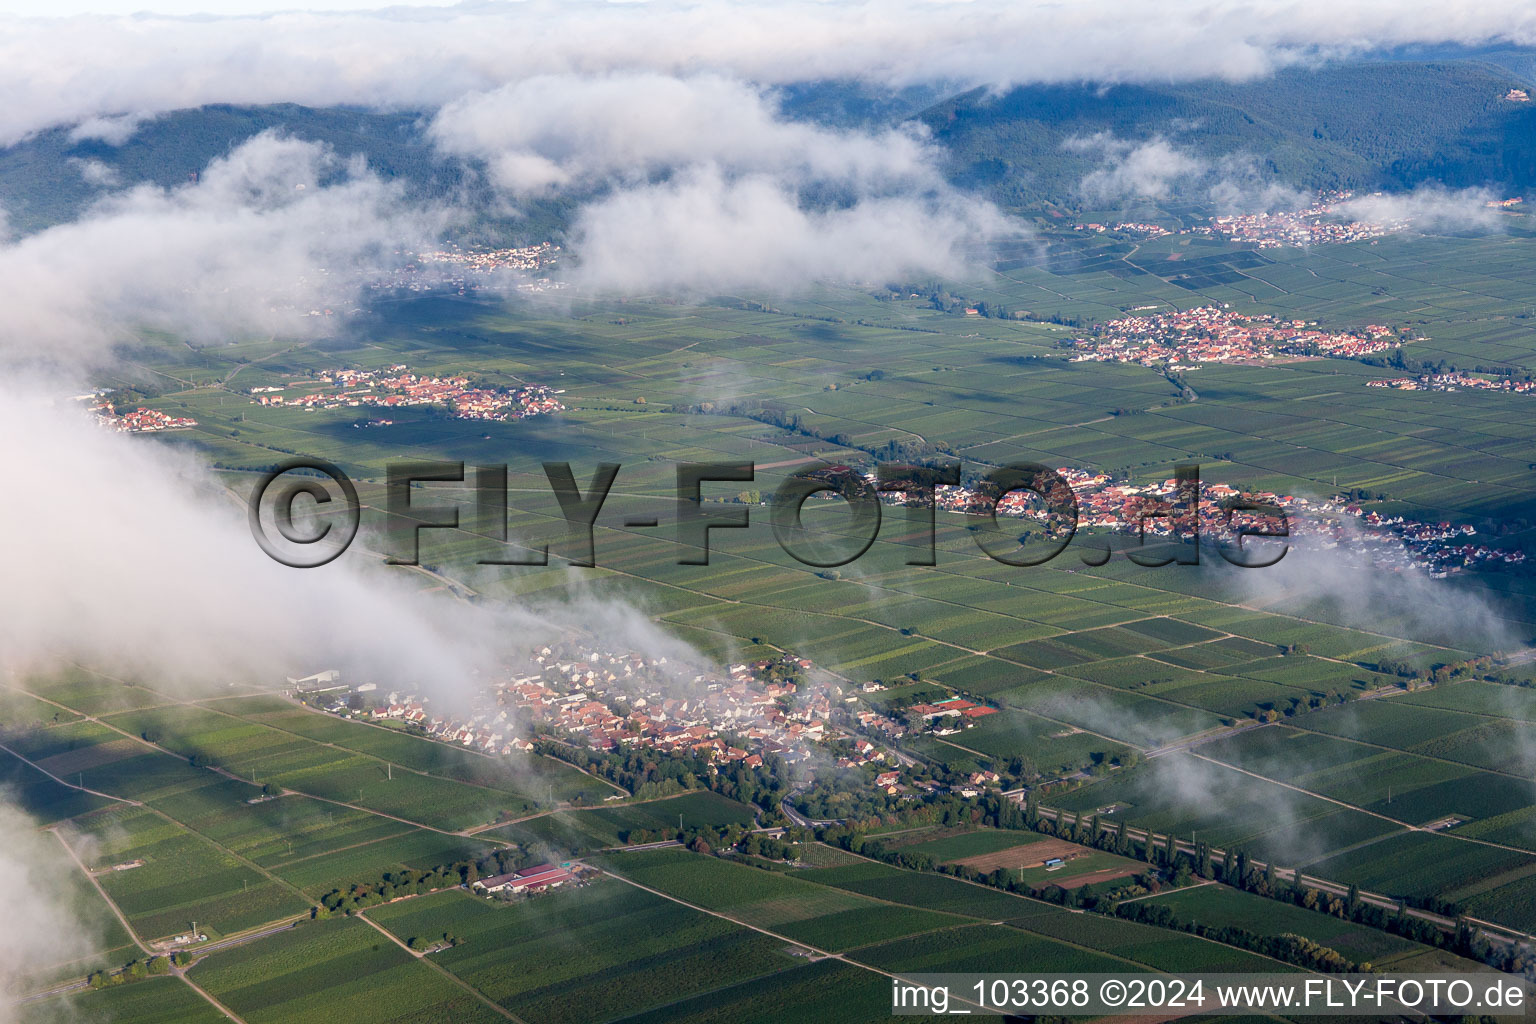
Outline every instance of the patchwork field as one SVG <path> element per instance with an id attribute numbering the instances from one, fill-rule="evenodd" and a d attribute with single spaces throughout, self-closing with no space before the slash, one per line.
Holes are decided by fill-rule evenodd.
<path id="1" fill-rule="evenodd" d="M 165 441 L 221 465 L 236 490 L 283 452 L 332 458 L 358 478 L 366 504 L 380 506 L 385 466 L 399 455 L 509 465 L 511 535 L 555 552 L 549 569 L 471 569 L 488 544 L 468 529 L 426 531 L 423 558 L 485 599 L 569 600 L 565 527 L 541 463 L 623 464 L 594 532 L 598 561 L 581 583 L 724 661 L 799 654 L 842 681 L 891 684 L 851 704 L 886 711 L 957 691 L 999 708 L 954 736 L 906 736 L 899 750 L 939 773 L 1009 768 L 1082 786 L 1049 792 L 1050 805 L 1202 841 L 1394 896 L 1455 901 L 1476 917 L 1530 930 L 1536 915 L 1536 690 L 1466 680 L 1377 698 L 1403 677 L 1536 637 L 1536 588 L 1525 571 L 1385 575 L 1342 589 L 1329 559 L 1269 570 L 1085 561 L 1105 540 L 1090 530 L 1047 566 L 1009 567 L 980 553 L 973 517 L 938 514 L 932 567 L 906 564 L 927 538 L 888 506 L 879 536 L 859 561 L 829 572 L 796 562 L 771 535 L 764 504 L 742 496 L 753 527 L 712 535 L 710 565 L 681 566 L 672 532 L 623 526 L 629 513 L 669 513 L 678 461 L 754 461 L 760 498 L 797 466 L 959 458 L 970 474 L 1015 461 L 1100 470 L 1139 484 L 1195 460 L 1205 481 L 1312 498 L 1365 491 L 1371 512 L 1472 526 L 1495 543 L 1536 551 L 1528 491 L 1535 432 L 1525 396 L 1365 388 L 1397 369 L 1334 358 L 1190 372 L 1194 401 L 1149 367 L 1067 362 L 1062 345 L 1084 323 L 1207 303 L 1352 329 L 1375 321 L 1413 326 L 1412 357 L 1536 372 L 1526 234 L 1254 251 L 1184 235 L 1125 245 L 1083 239 L 1073 269 L 1011 260 L 963 299 L 1029 313 L 1027 320 L 944 314 L 917 300 L 829 286 L 812 297 L 745 296 L 692 303 L 573 303 L 559 312 L 476 299 L 378 297 L 366 337 L 342 334 L 317 345 L 255 338 L 228 352 L 148 343 L 140 358 L 167 383 L 148 403 L 199 423 Z M 375 907 L 360 919 L 314 921 L 207 957 L 190 975 L 251 1024 L 484 1022 L 513 1016 L 530 1024 L 618 1021 L 887 1020 L 887 970 L 1283 970 L 1278 963 L 1195 937 L 1080 913 L 941 875 L 900 870 L 825 847 L 771 871 L 678 850 L 615 852 L 631 832 L 754 822 L 771 812 L 706 792 L 610 805 L 617 789 L 550 758 L 495 758 L 298 707 L 255 679 L 217 695 L 116 678 L 109 666 L 28 680 L 0 697 L 0 783 L 97 871 L 103 888 L 145 940 L 201 928 L 218 937 L 302 915 L 320 894 L 404 868 L 425 869 L 506 846 L 587 854 L 616 876 L 504 906 L 456 890 Z M 335 366 L 404 363 L 419 371 L 558 381 L 568 412 L 517 423 L 461 422 L 427 409 L 401 410 L 387 428 L 356 430 L 357 413 L 252 405 L 242 389 Z M 1055 839 L 966 826 L 883 836 L 885 844 L 1042 886 L 1112 880 L 1145 866 Z M 1455 958 L 1382 933 L 1211 885 L 1153 897 L 1207 924 L 1264 922 L 1395 970 L 1455 966 Z M 214 1011 L 181 981 L 157 979 L 68 1000 L 82 1020 L 204 1022 Z M 49 982 L 133 955 L 130 936 L 108 921 L 91 951 L 50 968 Z M 805 516 L 817 543 L 848 540 L 844 512 L 828 501 Z M 1220 257 L 1203 278 L 1153 273 L 1200 256 Z M 390 938 L 458 942 L 418 959 Z M 101 899 L 75 871 L 71 898 L 88 907 Z M 1210 739 L 1251 717 L 1278 722 Z M 39 1022 L 59 1001 L 22 1011 Z"/>

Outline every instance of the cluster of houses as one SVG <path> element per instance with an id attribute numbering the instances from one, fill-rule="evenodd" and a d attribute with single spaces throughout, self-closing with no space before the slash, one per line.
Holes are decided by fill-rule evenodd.
<path id="1" fill-rule="evenodd" d="M 1350 191 L 1324 191 L 1308 207 L 1299 210 L 1226 215 L 1213 218 L 1210 224 L 1192 227 L 1188 233 L 1224 236 L 1233 241 L 1265 248 L 1347 243 L 1379 238 L 1406 229 L 1410 222 L 1401 220 L 1380 223 L 1342 219 L 1337 207 L 1354 196 Z"/>
<path id="2" fill-rule="evenodd" d="M 1136 222 L 1122 222 L 1109 226 L 1099 223 L 1074 223 L 1073 230 L 1081 231 L 1103 232 L 1109 230 L 1119 233 L 1132 235 L 1145 238 L 1156 238 L 1174 233 L 1170 229 L 1156 224 Z"/>
<path id="3" fill-rule="evenodd" d="M 1353 193 L 1345 190 L 1327 190 L 1319 193 L 1307 207 L 1294 210 L 1213 216 L 1208 224 L 1196 225 L 1176 231 L 1157 224 L 1137 222 L 1074 224 L 1074 231 L 1111 232 L 1142 238 L 1156 238 L 1172 234 L 1222 237 L 1259 248 L 1335 244 L 1376 239 L 1405 229 L 1410 225 L 1406 219 L 1381 223 L 1344 219 L 1338 207 L 1353 197 Z"/>
<path id="4" fill-rule="evenodd" d="M 1388 325 L 1370 324 L 1359 332 L 1332 332 L 1319 329 L 1316 322 L 1236 313 L 1225 306 L 1203 306 L 1184 311 L 1155 313 L 1120 318 L 1100 325 L 1092 336 L 1072 339 L 1077 350 L 1072 361 L 1120 362 L 1175 369 L 1192 369 L 1203 363 L 1259 363 L 1281 357 L 1321 356 L 1339 358 L 1355 358 L 1392 349 L 1400 344 L 1398 333 Z"/>
<path id="5" fill-rule="evenodd" d="M 1328 547 L 1365 546 L 1373 550 L 1373 564 L 1386 567 L 1418 567 L 1438 578 L 1479 565 L 1520 565 L 1526 560 L 1523 552 L 1469 540 L 1477 532 L 1470 524 L 1428 523 L 1383 516 L 1343 497 L 1315 501 L 1298 495 L 1240 489 L 1221 482 L 1201 480 L 1192 510 L 1175 477 L 1147 484 L 1117 483 L 1105 473 L 1061 466 L 1055 471 L 1067 481 L 1077 502 L 1077 526 L 1163 538 L 1173 537 L 1231 541 L 1241 533 L 1280 532 L 1297 541 L 1310 538 Z M 961 486 L 937 487 L 934 500 L 937 508 L 964 513 L 984 508 L 985 498 L 977 489 Z M 1049 524 L 1052 516 L 1040 504 L 1028 504 L 1017 491 L 997 504 L 997 515 L 1031 518 Z M 860 725 L 895 736 L 902 735 L 902 725 L 871 712 L 863 712 Z M 1279 511 L 1279 516 L 1262 510 L 1230 511 L 1233 504 L 1264 506 Z M 907 498 L 901 491 L 882 494 L 883 501 L 896 504 Z"/>
<path id="6" fill-rule="evenodd" d="M 431 698 L 393 693 L 368 711 L 358 712 L 342 696 L 321 705 L 331 712 L 417 725 L 433 738 L 490 754 L 505 755 L 533 750 L 532 736 L 542 732 L 566 735 L 599 750 L 646 749 L 664 753 L 685 752 L 716 765 L 735 763 L 756 768 L 771 754 L 790 764 L 810 761 L 812 744 L 850 738 L 868 762 L 887 757 L 867 740 L 831 724 L 833 700 L 846 700 L 832 683 L 807 683 L 786 678 L 812 669 L 811 661 L 791 656 L 731 666 L 723 672 L 670 662 L 666 657 L 601 651 L 563 644 L 543 647 L 532 655 L 530 670 L 513 675 L 489 689 L 471 710 L 439 713 L 428 706 Z"/>
<path id="7" fill-rule="evenodd" d="M 517 676 L 503 687 L 497 700 L 535 728 L 542 726 L 573 735 L 599 751 L 641 748 L 664 752 L 686 752 L 715 764 L 736 763 L 755 768 L 770 754 L 792 764 L 811 759 L 811 745 L 829 740 L 840 731 L 830 724 L 833 694 L 826 685 L 805 684 L 789 678 L 812 668 L 810 660 L 790 657 L 733 665 L 723 672 L 669 664 L 667 658 L 593 651 L 562 655 L 545 646 L 533 659 L 541 671 Z"/>
<path id="8" fill-rule="evenodd" d="M 98 422 L 104 428 L 120 432 L 138 433 L 190 428 L 197 426 L 197 421 L 189 417 L 174 417 L 158 411 L 141 407 L 120 416 L 115 414 L 110 404 L 105 403 L 92 409 Z"/>
<path id="9" fill-rule="evenodd" d="M 562 289 L 566 284 L 544 273 L 557 263 L 561 254 L 560 246 L 548 242 L 523 247 L 462 249 L 456 246 L 422 253 L 397 252 L 405 261 L 374 283 L 379 290 L 404 290 L 416 292 L 451 290 L 464 294 L 484 286 L 528 292 L 542 292 Z"/>
<path id="10" fill-rule="evenodd" d="M 1367 381 L 1365 386 L 1403 390 L 1451 392 L 1464 389 L 1500 391 L 1523 394 L 1536 392 L 1536 380 L 1517 380 L 1505 377 L 1493 378 L 1478 377 L 1456 372 Z"/>
<path id="11" fill-rule="evenodd" d="M 558 397 L 562 392 L 543 385 L 530 385 L 517 389 L 475 387 L 466 376 L 437 377 L 414 374 L 402 363 L 384 370 L 344 369 L 321 371 L 319 381 L 333 390 L 314 391 L 314 381 L 295 381 L 283 386 L 259 386 L 249 389 L 253 401 L 264 406 L 285 406 L 309 409 L 333 409 L 350 407 L 395 408 L 418 406 L 438 406 L 448 408 L 455 417 L 463 419 L 510 421 L 565 411 Z M 374 419 L 369 426 L 388 426 L 393 420 Z M 306 392 L 290 398 L 287 392 L 296 389 Z"/>
<path id="12" fill-rule="evenodd" d="M 1001 776 L 994 771 L 982 770 L 971 773 L 963 783 L 948 785 L 931 779 L 906 783 L 902 783 L 902 769 L 882 771 L 873 780 L 875 788 L 889 795 L 898 795 L 916 790 L 931 793 L 952 792 L 967 798 L 974 798 L 988 789 L 1001 789 Z"/>
<path id="13" fill-rule="evenodd" d="M 467 711 L 434 711 L 429 697 L 391 693 L 378 702 L 351 699 L 376 692 L 374 685 L 347 686 L 333 670 L 290 682 L 297 694 L 332 713 L 414 724 L 437 740 L 495 755 L 532 751 L 536 735 L 555 735 L 607 751 L 637 750 L 686 753 L 709 763 L 713 772 L 727 765 L 761 766 L 770 755 L 786 764 L 825 763 L 826 755 L 815 756 L 814 745 L 837 743 L 839 768 L 867 768 L 877 773 L 876 785 L 893 793 L 899 777 L 898 758 L 878 742 L 921 730 L 949 735 L 999 710 L 954 695 L 886 714 L 859 705 L 859 693 L 830 680 L 806 659 L 789 655 L 716 669 L 701 669 L 656 656 L 595 650 L 590 642 L 564 640 L 531 653 L 528 669 L 485 688 Z M 516 893 L 526 870 L 480 886 L 507 885 Z M 997 777 L 984 772 L 970 783 L 975 788 L 997 783 Z M 858 688 L 865 695 L 886 688 L 877 681 Z"/>
<path id="14" fill-rule="evenodd" d="M 1468 569 L 1499 565 L 1522 566 L 1526 559 L 1524 551 L 1496 547 L 1473 539 L 1477 532 L 1471 524 L 1429 523 L 1406 520 L 1401 516 L 1387 516 L 1337 498 L 1332 501 L 1315 504 L 1315 510 L 1329 514 L 1304 520 L 1306 534 L 1329 546 L 1366 552 L 1374 566 L 1400 569 L 1417 568 L 1437 579 Z"/>
<path id="15" fill-rule="evenodd" d="M 487 273 L 505 269 L 529 272 L 539 271 L 554 264 L 559 259 L 560 247 L 548 241 L 534 245 L 514 248 L 465 250 L 455 247 L 421 253 L 417 259 L 423 264 L 442 264 L 460 267 L 473 272 Z"/>

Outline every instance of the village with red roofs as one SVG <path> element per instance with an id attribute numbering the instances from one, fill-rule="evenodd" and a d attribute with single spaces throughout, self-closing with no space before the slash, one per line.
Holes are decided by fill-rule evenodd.
<path id="1" fill-rule="evenodd" d="M 1316 321 L 1278 318 L 1267 314 L 1238 314 L 1223 306 L 1199 306 L 1188 310 L 1123 317 L 1098 325 L 1090 336 L 1074 338 L 1074 362 L 1115 362 L 1188 370 L 1206 362 L 1255 365 L 1282 359 L 1291 360 L 1320 357 L 1357 358 L 1391 350 L 1405 342 L 1404 332 L 1383 324 L 1370 324 L 1357 331 L 1331 331 L 1320 328 Z"/>
<path id="2" fill-rule="evenodd" d="M 385 370 L 337 369 L 319 372 L 319 381 L 293 381 L 283 385 L 254 386 L 247 391 L 258 405 L 293 407 L 308 409 L 441 407 L 449 410 L 456 419 L 511 421 L 566 411 L 558 396 L 563 392 L 535 383 L 516 388 L 477 385 L 464 375 L 441 377 L 416 374 L 403 364 L 395 364 Z M 369 425 L 388 426 L 392 421 L 374 420 Z"/>

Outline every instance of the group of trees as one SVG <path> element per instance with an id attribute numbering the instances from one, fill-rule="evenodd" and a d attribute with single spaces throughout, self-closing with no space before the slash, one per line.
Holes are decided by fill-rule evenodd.
<path id="1" fill-rule="evenodd" d="M 518 870 L 534 862 L 535 858 L 529 851 L 519 848 L 499 848 L 477 860 L 462 860 L 421 871 L 407 868 L 383 873 L 376 879 L 355 883 L 345 890 L 338 888 L 326 893 L 311 911 L 312 919 L 321 919 L 337 913 L 350 915 L 360 910 L 406 896 L 423 895 L 437 890 L 471 884 L 479 879 Z"/>
<path id="2" fill-rule="evenodd" d="M 737 762 L 716 763 L 691 753 L 677 752 L 663 753 L 650 749 L 635 747 L 617 751 L 602 751 L 552 732 L 534 741 L 534 752 L 558 758 L 621 787 L 640 799 L 650 799 L 705 788 L 741 802 L 756 805 L 773 814 L 786 790 L 782 761 L 777 755 L 769 754 L 760 766 L 754 767 Z M 743 746 L 727 736 L 722 739 L 730 745 Z"/>
<path id="3" fill-rule="evenodd" d="M 1464 679 L 1482 678 L 1486 681 L 1502 682 L 1496 671 L 1496 659 L 1491 656 L 1481 656 L 1472 659 L 1424 666 L 1384 658 L 1373 665 L 1376 671 L 1383 674 L 1396 676 L 1406 681 L 1411 689 L 1413 683 L 1442 684 Z"/>
<path id="4" fill-rule="evenodd" d="M 1180 918 L 1168 905 L 1143 902 L 1119 904 L 1116 910 L 1117 916 L 1141 923 L 1188 932 L 1313 970 L 1328 973 L 1348 973 L 1373 970 L 1371 963 L 1354 963 L 1335 950 L 1297 934 L 1263 935 L 1233 926 L 1212 927 Z"/>
<path id="5" fill-rule="evenodd" d="M 150 977 L 170 974 L 172 966 L 183 967 L 190 965 L 193 958 L 190 952 L 180 951 L 168 956 L 154 956 L 132 960 L 116 971 L 102 969 L 88 974 L 87 981 L 92 989 L 101 989 Z"/>
<path id="6" fill-rule="evenodd" d="M 1470 372 L 1493 376 L 1499 376 L 1526 381 L 1532 380 L 1533 376 L 1529 371 L 1518 367 L 1496 364 L 1475 364 L 1469 367 L 1457 365 L 1445 359 L 1423 361 L 1406 356 L 1402 347 L 1397 347 L 1386 353 L 1361 357 L 1359 361 L 1367 365 L 1394 369 L 1413 374 L 1447 374 L 1463 372 Z"/>

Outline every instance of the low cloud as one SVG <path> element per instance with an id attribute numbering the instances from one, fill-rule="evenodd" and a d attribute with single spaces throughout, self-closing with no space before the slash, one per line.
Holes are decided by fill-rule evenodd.
<path id="1" fill-rule="evenodd" d="M 1256 160 L 1240 155 L 1232 155 L 1217 161 L 1210 174 L 1216 179 L 1206 189 L 1208 200 L 1219 214 L 1251 214 L 1305 209 L 1316 199 L 1313 193 L 1278 182 L 1260 170 Z"/>
<path id="2" fill-rule="evenodd" d="M 1012 231 L 1004 217 L 988 204 L 954 196 L 872 197 L 832 209 L 806 209 L 792 190 L 772 177 L 754 176 L 731 180 L 713 168 L 700 168 L 660 184 L 620 191 L 581 210 L 573 230 L 574 248 L 581 261 L 572 278 L 579 285 L 606 291 L 633 292 L 673 289 L 693 291 L 740 287 L 782 291 L 820 281 L 871 281 L 919 272 L 964 277 L 977 269 L 963 247 Z"/>
<path id="3" fill-rule="evenodd" d="M 233 680 L 276 683 L 285 675 L 341 666 L 351 678 L 459 699 L 538 636 L 553 638 L 577 625 L 634 650 L 686 651 L 626 605 L 574 592 L 567 602 L 532 605 L 462 602 L 440 591 L 424 592 L 410 571 L 390 570 L 359 545 L 325 568 L 298 571 L 272 561 L 257 546 L 246 521 L 244 504 L 191 457 L 137 437 L 101 430 L 78 402 L 58 398 L 61 382 L 13 378 L 0 385 L 0 433 L 10 441 L 11 467 L 38 500 L 10 502 L 0 509 L 0 531 L 14 542 L 0 607 L 0 668 L 24 674 L 69 659 L 186 690 L 207 690 Z"/>
<path id="4" fill-rule="evenodd" d="M 1078 191 L 1088 202 L 1119 203 L 1143 199 L 1161 200 L 1176 197 L 1204 201 L 1223 214 L 1246 214 L 1303 208 L 1313 200 L 1312 194 L 1276 181 L 1261 169 L 1257 160 L 1240 152 L 1209 159 L 1161 134 L 1139 141 L 1121 138 L 1108 131 L 1066 139 L 1062 147 L 1068 151 L 1098 158 L 1099 166 L 1082 177 Z M 1171 132 L 1198 132 L 1198 123 L 1171 122 Z"/>
<path id="5" fill-rule="evenodd" d="M 1062 146 L 1068 151 L 1101 156 L 1101 166 L 1085 175 L 1078 188 L 1087 201 L 1102 202 L 1141 198 L 1166 199 L 1187 183 L 1208 173 L 1210 164 L 1197 156 L 1181 149 L 1167 139 L 1159 136 L 1140 142 L 1121 139 L 1107 132 L 1069 138 Z"/>
<path id="6" fill-rule="evenodd" d="M 73 127 L 68 134 L 67 139 L 73 143 L 92 141 L 102 142 L 112 146 L 121 146 L 134 136 L 141 125 L 150 119 L 150 115 L 129 113 L 114 115 L 95 115 L 88 117 Z"/>
<path id="7" fill-rule="evenodd" d="M 1432 578 L 1423 570 L 1408 564 L 1400 542 L 1368 536 L 1349 520 L 1344 520 L 1342 541 L 1334 547 L 1303 538 L 1291 543 L 1281 562 L 1266 568 L 1231 571 L 1242 603 L 1266 610 L 1322 619 L 1392 637 L 1411 637 L 1470 650 L 1514 649 L 1520 642 L 1501 610 L 1481 593 Z"/>
<path id="8" fill-rule="evenodd" d="M 1334 207 L 1334 215 L 1339 219 L 1390 225 L 1402 225 L 1410 230 L 1434 234 L 1481 234 L 1501 230 L 1504 220 L 1497 208 L 1487 205 L 1501 198 L 1486 188 L 1451 189 L 1438 185 L 1425 185 L 1408 192 L 1375 194 L 1358 196 Z"/>
<path id="9" fill-rule="evenodd" d="M 69 165 L 75 169 L 86 183 L 99 187 L 112 187 L 121 183 L 121 176 L 117 169 L 99 160 L 91 158 L 70 158 Z"/>
<path id="10" fill-rule="evenodd" d="M 62 880 L 77 869 L 53 836 L 37 830 L 37 823 L 13 805 L 11 793 L 0 790 L 0 833 L 6 840 L 0 847 L 0 870 L 8 881 L 0 897 L 0 910 L 6 925 L 0 932 L 0 1024 L 8 1024 L 22 1018 L 12 996 L 35 987 L 38 979 L 60 965 L 87 956 L 99 945 L 105 922 L 106 907 L 93 914 L 76 905 L 75 890 Z"/>
<path id="11" fill-rule="evenodd" d="M 703 291 L 744 286 L 784 291 L 824 281 L 860 281 L 909 273 L 955 275 L 976 269 L 960 252 L 962 244 L 1021 232 L 991 205 L 963 196 L 944 182 L 940 154 L 916 127 L 878 131 L 837 131 L 783 118 L 771 96 L 758 87 L 712 75 L 675 78 L 653 74 L 617 74 L 592 77 L 545 76 L 455 101 L 435 116 L 428 133 L 441 152 L 482 162 L 492 182 L 512 199 L 573 190 L 592 197 L 574 214 L 570 245 L 576 261 L 568 281 L 601 291 Z"/>
<path id="12" fill-rule="evenodd" d="M 171 189 L 142 185 L 104 197 L 79 219 L 0 247 L 0 300 L 8 314 L 0 330 L 0 346 L 8 357 L 67 364 L 101 362 L 113 345 L 133 341 L 141 330 L 164 330 L 196 344 L 226 343 L 248 334 L 312 336 L 330 327 L 311 312 L 343 311 L 355 304 L 360 288 L 396 259 L 401 246 L 423 245 L 441 231 L 445 214 L 402 203 L 400 189 L 369 172 L 360 162 L 343 162 L 324 146 L 266 133 L 255 137 L 209 165 L 195 182 Z"/>
<path id="13" fill-rule="evenodd" d="M 539 76 L 492 92 L 471 94 L 447 105 L 433 119 L 427 132 L 442 152 L 485 160 L 494 183 L 519 196 L 564 187 L 597 185 L 613 180 L 635 183 L 680 166 L 708 163 L 730 173 L 771 173 L 790 180 L 835 182 L 863 189 L 940 181 L 934 154 L 914 129 L 846 133 L 781 118 L 775 105 L 759 88 L 713 74 L 680 78 L 644 73 L 593 76 Z"/>

